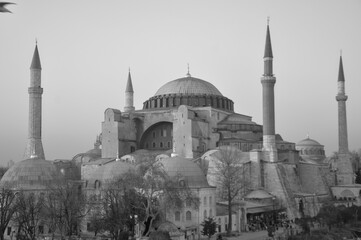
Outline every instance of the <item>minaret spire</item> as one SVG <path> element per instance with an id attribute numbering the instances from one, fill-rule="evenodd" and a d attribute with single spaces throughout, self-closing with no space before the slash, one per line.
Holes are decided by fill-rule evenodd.
<path id="1" fill-rule="evenodd" d="M 338 92 L 336 98 L 337 103 L 338 101 L 338 125 L 339 145 L 337 165 L 338 172 L 337 175 L 337 184 L 350 184 L 354 183 L 354 173 L 351 161 L 351 156 L 349 152 L 348 145 L 347 121 L 346 108 L 346 102 L 348 97 L 345 93 L 345 82 L 344 71 L 343 66 L 342 55 L 340 55 L 339 65 L 338 80 Z"/>
<path id="2" fill-rule="evenodd" d="M 275 118 L 274 95 L 274 87 L 276 80 L 273 74 L 273 56 L 271 43 L 270 32 L 268 22 L 267 27 L 264 60 L 264 73 L 261 79 L 262 86 L 263 92 L 263 150 L 270 152 L 268 161 L 273 162 L 277 160 L 277 153 L 275 135 Z"/>
<path id="3" fill-rule="evenodd" d="M 28 136 L 28 140 L 24 156 L 25 160 L 26 159 L 36 156 L 41 159 L 45 159 L 43 147 L 41 138 L 42 122 L 42 99 L 43 89 L 41 86 L 41 66 L 37 42 L 36 44 L 30 68 L 30 87 L 28 88 L 29 98 L 29 109 Z"/>
<path id="4" fill-rule="evenodd" d="M 135 110 L 134 105 L 134 93 L 131 76 L 130 69 L 130 67 L 128 73 L 128 78 L 125 93 L 125 104 L 124 111 L 126 112 L 130 112 Z"/>

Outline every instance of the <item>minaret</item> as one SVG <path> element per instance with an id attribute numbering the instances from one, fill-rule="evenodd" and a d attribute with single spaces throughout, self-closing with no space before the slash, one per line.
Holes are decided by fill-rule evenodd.
<path id="1" fill-rule="evenodd" d="M 135 110 L 134 105 L 134 94 L 131 77 L 130 70 L 129 68 L 128 78 L 125 93 L 125 103 L 124 112 L 130 112 Z"/>
<path id="2" fill-rule="evenodd" d="M 41 131 L 42 109 L 42 99 L 43 89 L 41 86 L 41 69 L 42 71 L 40 60 L 37 44 L 36 44 L 30 68 L 30 87 L 28 88 L 29 98 L 29 109 L 28 136 L 28 140 L 24 156 L 25 159 L 37 157 L 43 159 L 45 159 L 43 147 L 41 137 Z"/>
<path id="3" fill-rule="evenodd" d="M 336 99 L 338 103 L 338 123 L 339 143 L 339 147 L 337 165 L 338 172 L 337 174 L 338 184 L 350 184 L 354 183 L 354 174 L 352 165 L 351 160 L 351 156 L 349 152 L 348 145 L 347 123 L 346 108 L 346 102 L 348 98 L 345 94 L 345 80 L 343 67 L 342 56 L 340 56 L 339 68 L 338 79 L 338 93 Z"/>
<path id="4" fill-rule="evenodd" d="M 267 31 L 265 47 L 264 60 L 264 73 L 262 78 L 261 76 L 261 80 L 263 91 L 263 150 L 270 152 L 268 161 L 274 162 L 277 158 L 277 153 L 275 135 L 275 118 L 274 95 L 274 87 L 276 80 L 273 74 L 273 58 L 271 42 L 269 24 L 267 24 Z"/>

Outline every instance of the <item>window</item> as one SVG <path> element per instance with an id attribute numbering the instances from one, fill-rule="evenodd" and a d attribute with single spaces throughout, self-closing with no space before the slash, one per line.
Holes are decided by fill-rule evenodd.
<path id="1" fill-rule="evenodd" d="M 172 147 L 171 146 L 170 142 L 169 140 L 167 144 L 168 148 Z"/>
<path id="2" fill-rule="evenodd" d="M 186 207 L 191 207 L 192 203 L 190 199 L 186 199 Z"/>
<path id="3" fill-rule="evenodd" d="M 153 148 L 155 148 L 156 147 L 156 143 L 154 141 L 152 144 Z"/>
<path id="4" fill-rule="evenodd" d="M 163 129 L 163 136 L 166 137 L 167 136 L 167 132 L 166 129 Z"/>
<path id="5" fill-rule="evenodd" d="M 209 204 L 211 207 L 212 203 L 212 196 L 210 196 L 209 199 Z"/>
<path id="6" fill-rule="evenodd" d="M 7 227 L 7 235 L 10 235 L 11 233 L 11 227 Z"/>
<path id="7" fill-rule="evenodd" d="M 212 209 L 210 209 L 209 213 L 209 217 L 212 217 L 213 213 L 212 214 Z"/>
<path id="8" fill-rule="evenodd" d="M 153 138 L 157 137 L 156 136 L 156 132 L 154 130 L 152 133 Z"/>
<path id="9" fill-rule="evenodd" d="M 130 149 L 131 153 L 135 151 L 135 147 L 133 146 L 131 146 Z"/>
<path id="10" fill-rule="evenodd" d="M 175 221 L 180 221 L 180 213 L 181 212 L 177 211 L 175 213 Z"/>
<path id="11" fill-rule="evenodd" d="M 98 180 L 96 180 L 94 185 L 95 189 L 99 189 L 100 185 L 100 181 Z"/>
<path id="12" fill-rule="evenodd" d="M 207 218 L 207 210 L 204 210 L 204 214 L 203 212 L 204 218 Z"/>
<path id="13" fill-rule="evenodd" d="M 191 221 L 192 220 L 192 216 L 191 211 L 187 211 L 186 214 L 186 221 Z"/>
<path id="14" fill-rule="evenodd" d="M 206 196 L 205 198 L 204 196 L 203 203 L 206 207 L 207 201 Z"/>
<path id="15" fill-rule="evenodd" d="M 185 180 L 180 180 L 179 183 L 180 188 L 181 187 L 185 187 Z"/>
<path id="16" fill-rule="evenodd" d="M 160 148 L 163 148 L 163 142 L 160 142 Z"/>

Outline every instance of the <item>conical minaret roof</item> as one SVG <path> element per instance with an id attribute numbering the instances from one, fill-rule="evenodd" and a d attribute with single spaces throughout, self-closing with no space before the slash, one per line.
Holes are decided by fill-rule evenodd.
<path id="1" fill-rule="evenodd" d="M 273 56 L 271 42 L 270 34 L 269 25 L 267 25 L 267 33 L 266 38 L 265 49 L 264 58 L 268 57 L 273 58 Z"/>
<path id="2" fill-rule="evenodd" d="M 340 82 L 344 82 L 345 80 L 343 66 L 342 56 L 340 56 L 339 68 L 338 81 Z"/>
<path id="3" fill-rule="evenodd" d="M 39 54 L 37 45 L 36 45 L 33 56 L 31 64 L 30 69 L 40 69 L 40 70 L 42 69 L 41 66 Z"/>
<path id="4" fill-rule="evenodd" d="M 125 93 L 126 92 L 134 92 L 133 89 L 131 75 L 129 70 L 128 77 Z"/>

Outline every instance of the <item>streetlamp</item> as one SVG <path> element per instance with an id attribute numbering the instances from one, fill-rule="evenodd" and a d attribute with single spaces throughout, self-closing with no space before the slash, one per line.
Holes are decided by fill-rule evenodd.
<path id="1" fill-rule="evenodd" d="M 273 219 L 274 225 L 276 223 L 275 210 L 275 203 L 276 197 L 274 196 L 272 197 L 273 209 Z"/>

